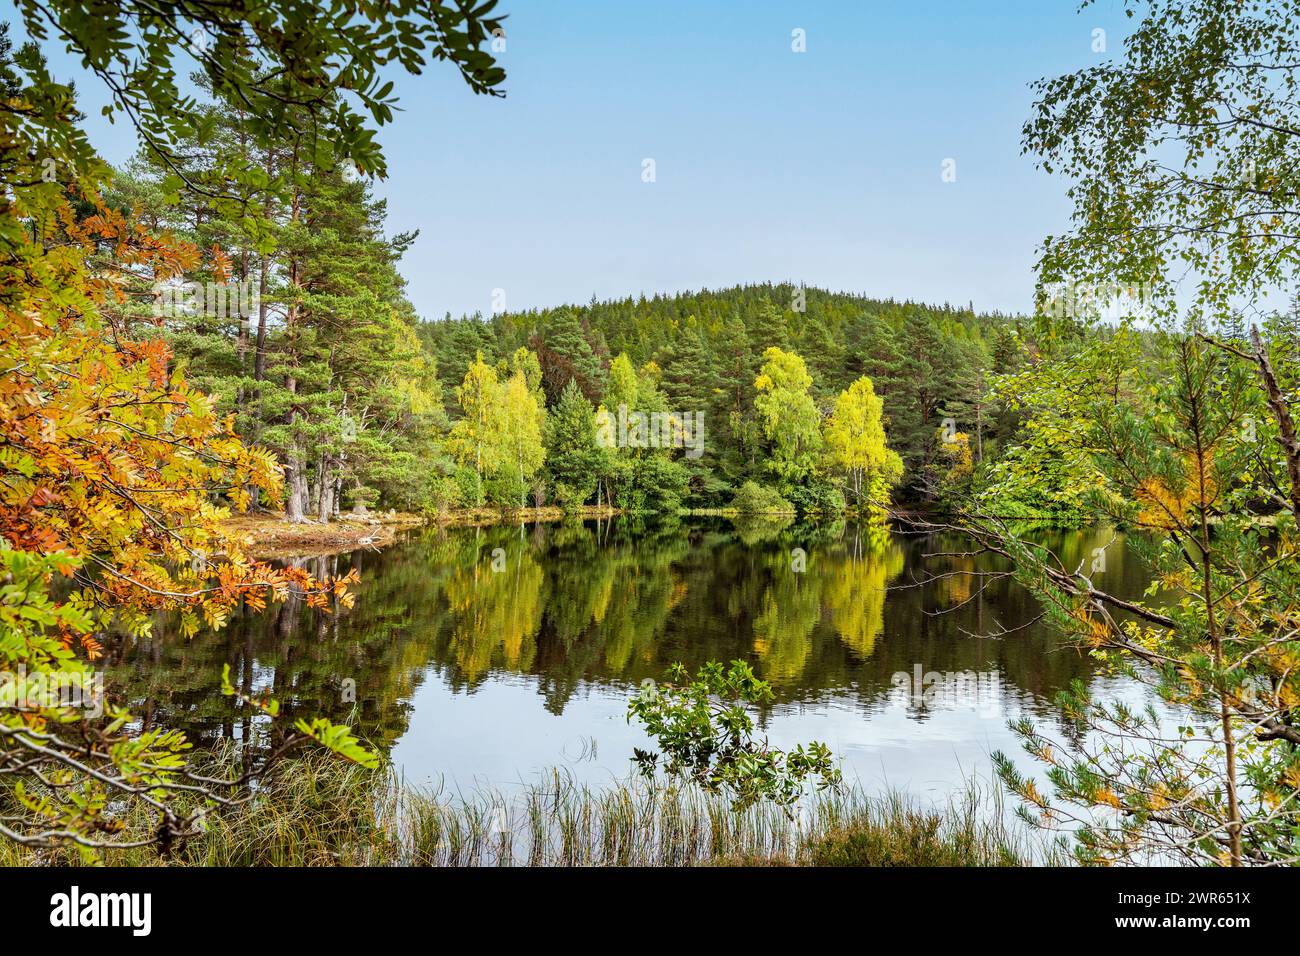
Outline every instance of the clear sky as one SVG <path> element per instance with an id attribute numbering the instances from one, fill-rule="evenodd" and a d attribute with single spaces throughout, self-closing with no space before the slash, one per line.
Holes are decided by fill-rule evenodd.
<path id="1" fill-rule="evenodd" d="M 1085 66 L 1117 51 L 1126 19 L 1117 0 L 1078 12 L 1075 0 L 807 0 L 801 3 L 772 0 L 501 0 L 506 20 L 507 99 L 476 97 L 442 64 L 397 82 L 403 110 L 381 133 L 391 175 L 377 190 L 388 199 L 391 231 L 421 231 L 403 266 L 414 305 L 426 318 L 492 309 L 493 290 L 503 290 L 507 309 L 770 280 L 1008 311 L 1030 308 L 1035 246 L 1066 223 L 1065 182 L 1039 173 L 1020 151 L 1020 128 L 1032 105 L 1031 80 Z M 78 81 L 92 139 L 110 161 L 122 161 L 135 149 L 131 131 L 97 116 L 105 95 L 92 78 Z M 61 78 L 77 77 L 72 60 L 47 43 L 52 66 Z M 1107 30 L 1108 55 L 1093 52 L 1096 28 Z M 19 24 L 10 0 L 0 0 L 0 18 Z M 804 30 L 806 53 L 791 50 L 795 29 Z M 642 181 L 645 159 L 654 160 L 655 182 Z M 956 182 L 942 179 L 947 159 L 955 160 Z"/>

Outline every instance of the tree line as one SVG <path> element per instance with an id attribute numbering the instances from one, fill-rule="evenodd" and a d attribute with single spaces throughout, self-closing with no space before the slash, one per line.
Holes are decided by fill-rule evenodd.
<path id="1" fill-rule="evenodd" d="M 496 314 L 421 319 L 406 295 L 400 261 L 418 235 L 385 232 L 386 204 L 329 142 L 259 140 L 256 119 L 199 84 L 209 95 L 191 106 L 195 121 L 165 154 L 147 145 L 111 179 L 103 198 L 127 226 L 174 237 L 195 251 L 186 259 L 133 270 L 133 296 L 113 305 L 114 319 L 135 334 L 163 334 L 176 369 L 207 395 L 250 444 L 273 453 L 285 471 L 284 514 L 292 521 L 326 521 L 350 509 L 390 508 L 419 511 L 554 504 L 662 513 L 732 507 L 821 513 L 886 507 L 891 500 L 941 506 L 981 485 L 1024 435 L 1014 403 L 992 396 L 990 385 L 1036 355 L 1040 347 L 1023 317 L 772 283 Z M 629 416 L 666 422 L 667 440 L 650 445 L 603 440 L 607 417 L 625 431 Z M 1083 511 L 1048 492 L 1003 505 L 1026 516 L 1071 521 Z M 245 173 L 219 190 L 204 188 L 217 169 Z M 1049 455 L 1048 473 L 1059 479 L 1060 457 Z"/>
<path id="2" fill-rule="evenodd" d="M 767 284 L 493 315 L 421 320 L 407 297 L 399 266 L 417 235 L 385 233 L 386 203 L 325 144 L 257 144 L 244 111 L 212 101 L 200 107 L 197 129 L 168 157 L 146 148 L 112 179 L 104 200 L 130 224 L 175 237 L 201 251 L 190 261 L 135 271 L 136 294 L 115 315 L 128 329 L 162 329 L 176 365 L 252 445 L 271 451 L 284 466 L 286 517 L 326 521 L 346 510 L 596 505 L 639 513 L 739 507 L 818 513 L 887 506 L 893 489 L 904 500 L 932 503 L 995 460 L 1015 430 L 1015 415 L 985 397 L 990 379 L 1015 369 L 1027 350 L 1019 318 L 782 284 Z M 231 162 L 256 171 L 257 217 L 243 204 L 183 186 Z M 665 422 L 665 441 L 638 442 L 634 427 L 644 417 Z"/>
<path id="3" fill-rule="evenodd" d="M 540 393 L 549 408 L 560 409 L 569 383 L 593 409 L 613 414 L 623 405 L 648 412 L 700 413 L 706 425 L 702 455 L 672 455 L 647 484 L 627 474 L 580 485 L 590 500 L 631 508 L 644 507 L 639 487 L 671 487 L 673 493 L 651 507 L 727 508 L 747 484 L 777 495 L 799 511 L 822 512 L 888 501 L 891 487 L 902 500 L 932 503 L 943 498 L 949 482 L 996 459 L 1015 432 L 1016 416 L 984 398 L 991 377 L 1014 370 L 1030 349 L 1016 317 L 771 283 L 725 289 L 625 299 L 489 316 L 476 315 L 420 322 L 418 332 L 441 372 L 450 418 L 463 414 L 456 397 L 454 375 L 480 360 L 501 365 L 521 348 L 532 352 L 540 369 Z M 544 470 L 542 491 L 573 492 L 557 475 Z M 752 486 L 740 500 L 752 501 Z"/>

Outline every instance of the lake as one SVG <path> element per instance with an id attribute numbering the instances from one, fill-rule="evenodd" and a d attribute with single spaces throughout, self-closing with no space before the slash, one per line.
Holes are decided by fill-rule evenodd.
<path id="1" fill-rule="evenodd" d="M 347 720 L 393 759 L 411 783 L 441 782 L 464 789 L 483 784 L 509 788 L 556 767 L 595 784 L 628 774 L 632 749 L 648 742 L 625 718 L 628 698 L 672 664 L 746 658 L 773 686 L 777 700 L 760 714 L 763 731 L 779 745 L 821 739 L 842 760 L 845 774 L 872 789 L 888 786 L 939 798 L 971 776 L 987 778 L 991 751 L 1021 752 L 1005 722 L 1026 712 L 1053 721 L 1052 695 L 1076 677 L 1111 696 L 1139 695 L 1138 688 L 1096 674 L 1088 657 L 1036 619 L 1039 607 L 1023 589 L 1004 577 L 981 586 L 968 572 L 994 566 L 965 556 L 925 557 L 971 548 L 962 535 L 906 535 L 846 524 L 809 525 L 694 518 L 667 526 L 625 520 L 473 529 L 422 529 L 382 552 L 360 551 L 301 562 L 318 575 L 360 570 L 356 608 L 326 615 L 293 600 L 258 615 L 241 610 L 224 630 L 184 640 L 162 620 L 154 638 L 106 641 L 106 676 L 110 696 L 129 700 L 146 724 L 185 728 L 197 741 L 264 739 L 263 722 L 241 713 L 217 691 L 223 663 L 246 693 L 269 691 L 289 714 Z M 1120 596 L 1139 596 L 1147 581 L 1142 565 L 1108 529 L 1040 535 L 1071 568 L 1105 548 L 1104 582 Z"/>

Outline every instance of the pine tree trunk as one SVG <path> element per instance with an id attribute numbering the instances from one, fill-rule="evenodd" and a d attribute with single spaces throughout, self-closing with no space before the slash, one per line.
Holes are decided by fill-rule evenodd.
<path id="1" fill-rule="evenodd" d="M 259 298 L 258 321 L 254 361 L 254 379 L 258 382 L 262 381 L 265 375 L 266 363 L 266 353 L 265 349 L 269 303 L 267 298 L 269 279 L 270 256 L 265 254 L 261 256 L 259 275 Z M 274 153 L 268 148 L 265 161 L 265 171 L 269 181 L 274 173 Z M 264 205 L 264 213 L 269 219 L 272 209 L 269 194 Z M 260 400 L 260 389 L 256 395 Z"/>
<path id="2" fill-rule="evenodd" d="M 318 475 L 318 495 L 317 508 L 318 520 L 322 523 L 328 523 L 330 516 L 331 490 L 332 484 L 328 474 L 329 458 L 326 454 L 321 454 Z"/>
<path id="3" fill-rule="evenodd" d="M 241 311 L 238 320 L 237 347 L 237 359 L 241 374 L 246 376 L 248 368 L 248 357 L 250 334 L 250 323 L 246 305 L 242 300 L 240 307 Z M 245 403 L 245 391 L 242 382 L 237 390 L 236 401 L 236 407 L 243 409 Z M 241 283 L 247 283 L 247 251 L 243 253 L 244 263 L 242 268 Z M 244 295 L 240 292 L 241 301 Z"/>
<path id="4" fill-rule="evenodd" d="M 289 473 L 286 501 L 286 516 L 291 523 L 302 523 L 305 519 L 305 505 L 307 497 L 307 491 L 301 452 L 295 441 L 289 453 L 286 469 Z"/>
<path id="5" fill-rule="evenodd" d="M 259 271 L 259 292 L 258 323 L 254 349 L 254 378 L 256 382 L 261 382 L 265 378 L 266 360 L 266 346 L 268 311 L 267 292 L 269 280 L 269 256 L 263 256 Z M 260 389 L 256 394 L 260 400 Z"/>
<path id="6" fill-rule="evenodd" d="M 291 406 L 288 415 L 290 442 L 286 465 L 287 477 L 286 515 L 289 521 L 293 523 L 304 522 L 307 497 L 307 485 L 303 455 L 299 439 L 295 432 L 297 417 L 296 407 L 292 404 L 296 399 L 296 379 L 290 375 L 286 383 L 286 389 L 291 397 Z"/>
<path id="7" fill-rule="evenodd" d="M 286 389 L 290 395 L 290 405 L 288 414 L 289 436 L 288 468 L 291 472 L 291 477 L 288 498 L 286 505 L 289 520 L 294 523 L 303 523 L 308 505 L 308 491 L 304 455 L 300 437 L 296 432 L 296 423 L 298 419 L 297 382 L 295 374 L 291 372 L 287 378 Z M 299 303 L 296 293 L 299 287 L 298 263 L 296 258 L 291 258 L 289 265 L 289 282 L 293 296 L 286 313 L 286 329 L 288 342 L 287 357 L 294 368 L 299 358 L 297 351 L 297 326 Z M 291 205 L 290 222 L 295 223 L 299 220 L 301 196 L 295 189 Z"/>

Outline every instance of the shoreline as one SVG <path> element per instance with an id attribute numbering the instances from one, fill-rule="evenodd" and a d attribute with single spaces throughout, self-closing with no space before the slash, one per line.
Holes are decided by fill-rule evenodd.
<path id="1" fill-rule="evenodd" d="M 493 507 L 483 507 L 468 509 L 456 509 L 430 517 L 428 524 L 440 527 L 483 527 L 504 524 L 525 524 L 558 522 L 566 518 L 583 520 L 598 519 L 604 520 L 622 516 L 623 509 L 606 506 L 593 506 L 585 505 L 574 511 L 566 512 L 557 506 L 527 507 L 515 509 L 504 509 Z"/>
<path id="2" fill-rule="evenodd" d="M 249 557 L 261 560 L 325 556 L 361 548 L 380 549 L 394 544 L 400 533 L 422 527 L 485 527 L 506 524 L 553 523 L 570 517 L 582 520 L 611 519 L 622 514 L 622 509 L 588 506 L 567 515 L 560 507 L 546 506 L 541 508 L 503 509 L 488 507 L 455 510 L 435 515 L 422 515 L 405 512 L 376 512 L 363 516 L 347 513 L 325 524 L 312 519 L 294 524 L 278 513 L 236 514 L 222 522 L 223 528 L 245 538 L 245 550 Z"/>
<path id="3" fill-rule="evenodd" d="M 269 559 L 325 556 L 360 548 L 382 548 L 394 543 L 399 532 L 424 525 L 426 520 L 418 515 L 396 512 L 377 512 L 365 517 L 348 514 L 324 524 L 314 520 L 292 523 L 278 513 L 251 513 L 232 516 L 221 523 L 223 529 L 244 537 L 246 554 L 251 558 L 265 560 Z"/>
<path id="4" fill-rule="evenodd" d="M 407 512 L 374 512 L 364 516 L 347 513 L 325 524 L 312 519 L 293 524 L 280 514 L 267 512 L 235 515 L 223 522 L 223 527 L 244 537 L 246 554 L 255 559 L 276 559 L 325 556 L 363 548 L 379 549 L 394 544 L 402 532 L 424 527 L 451 528 L 488 527 L 510 524 L 556 523 L 565 520 L 611 520 L 624 515 L 624 510 L 606 506 L 583 506 L 576 511 L 566 512 L 557 506 L 530 507 L 511 509 L 485 506 L 424 515 Z M 734 520 L 744 517 L 776 520 L 797 518 L 796 512 L 742 512 L 726 507 L 685 509 L 681 517 L 719 517 Z M 907 524 L 932 517 L 932 513 L 913 510 L 895 513 L 894 523 Z M 1044 521 L 1046 527 L 1065 527 Z"/>

